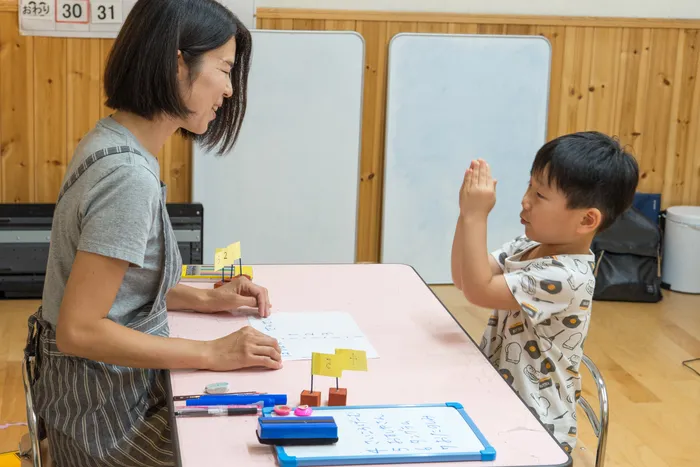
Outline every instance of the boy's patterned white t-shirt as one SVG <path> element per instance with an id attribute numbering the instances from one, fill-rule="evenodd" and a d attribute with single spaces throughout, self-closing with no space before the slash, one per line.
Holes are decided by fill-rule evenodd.
<path id="1" fill-rule="evenodd" d="M 596 257 L 592 254 L 551 256 L 521 261 L 522 255 L 539 244 L 521 236 L 492 253 L 503 270 L 503 275 L 514 297 L 521 306 L 520 310 L 493 310 L 479 347 L 503 377 L 569 453 L 575 448 L 577 431 L 576 404 L 581 392 L 580 366 L 583 353 L 583 347 L 589 326 L 592 299 L 595 286 L 594 268 Z"/>

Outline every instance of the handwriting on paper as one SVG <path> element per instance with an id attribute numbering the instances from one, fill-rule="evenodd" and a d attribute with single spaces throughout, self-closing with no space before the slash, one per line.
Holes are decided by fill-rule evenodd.
<path id="1" fill-rule="evenodd" d="M 275 338 L 283 349 L 283 359 L 290 360 L 307 360 L 312 358 L 312 353 L 336 354 L 336 349 L 350 349 L 365 352 L 365 364 L 367 358 L 378 358 L 377 353 L 365 335 L 350 315 L 344 312 L 330 311 L 320 312 L 276 312 L 267 318 L 249 317 L 251 326 L 262 332 Z M 361 355 L 358 354 L 356 365 L 362 367 Z"/>

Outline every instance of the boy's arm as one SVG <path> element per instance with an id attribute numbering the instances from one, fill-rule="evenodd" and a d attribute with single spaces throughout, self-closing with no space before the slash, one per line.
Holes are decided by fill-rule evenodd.
<path id="1" fill-rule="evenodd" d="M 506 274 L 492 275 L 488 269 L 487 262 L 483 260 L 486 249 L 486 219 L 477 218 L 463 223 L 465 258 L 474 258 L 474 261 L 464 261 L 463 276 L 471 279 L 463 281 L 463 294 L 473 304 L 480 307 L 504 310 L 523 310 L 531 323 L 537 324 L 567 310 L 576 296 L 569 282 L 570 271 L 560 266 L 554 265 L 551 259 L 539 259 L 539 268 L 532 268 L 527 271 L 522 269 Z"/>
<path id="2" fill-rule="evenodd" d="M 463 263 L 469 260 L 464 254 L 463 242 L 464 238 L 464 229 L 462 221 L 462 216 L 460 215 L 457 221 L 456 226 L 451 253 L 451 264 L 452 278 L 454 285 L 460 290 L 464 289 L 462 281 L 464 276 L 462 274 Z M 496 259 L 491 254 L 487 254 L 489 267 L 492 275 L 503 275 L 503 269 Z"/>
<path id="3" fill-rule="evenodd" d="M 498 263 L 487 251 L 486 244 L 487 220 L 486 216 L 475 215 L 467 217 L 460 216 L 457 230 L 460 234 L 462 251 L 459 271 L 461 275 L 461 290 L 469 302 L 475 305 L 486 308 L 495 308 L 505 310 L 515 310 L 520 309 L 520 305 L 514 297 Z"/>

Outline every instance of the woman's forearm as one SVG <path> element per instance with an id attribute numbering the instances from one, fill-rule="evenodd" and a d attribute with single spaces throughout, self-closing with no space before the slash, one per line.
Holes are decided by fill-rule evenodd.
<path id="1" fill-rule="evenodd" d="M 168 310 L 172 311 L 179 310 L 190 310 L 203 313 L 210 313 L 218 311 L 212 295 L 212 289 L 202 289 L 193 287 L 180 283 L 171 289 L 166 296 L 166 303 Z"/>
<path id="2" fill-rule="evenodd" d="M 57 330 L 57 345 L 62 352 L 87 359 L 127 367 L 157 369 L 205 369 L 210 367 L 210 346 L 208 342 L 150 335 L 121 325 L 109 319 L 105 318 L 95 321 L 82 323 L 78 326 L 72 326 L 64 330 L 59 326 Z"/>

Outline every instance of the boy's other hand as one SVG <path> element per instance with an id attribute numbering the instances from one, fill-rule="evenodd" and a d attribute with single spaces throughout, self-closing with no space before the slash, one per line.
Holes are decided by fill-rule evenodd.
<path id="1" fill-rule="evenodd" d="M 472 162 L 465 174 L 464 180 L 460 192 L 460 214 L 465 217 L 474 215 L 486 217 L 495 205 L 496 199 L 495 191 L 497 181 L 492 178 L 488 163 L 481 159 Z"/>

